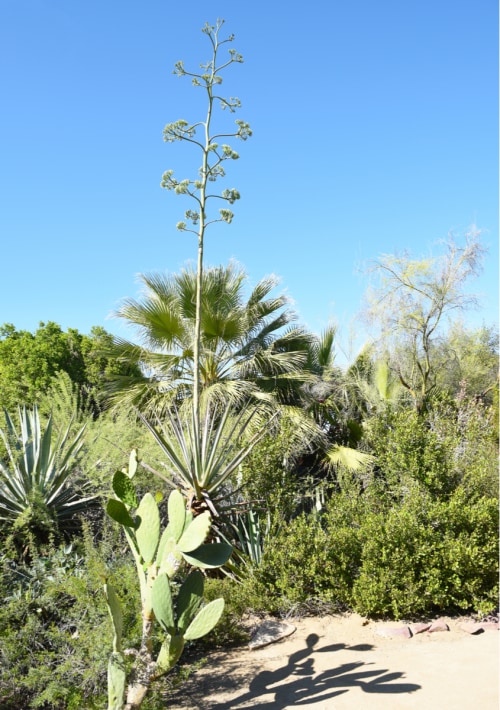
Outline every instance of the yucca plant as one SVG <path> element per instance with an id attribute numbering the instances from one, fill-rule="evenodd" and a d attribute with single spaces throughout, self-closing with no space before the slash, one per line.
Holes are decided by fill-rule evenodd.
<path id="1" fill-rule="evenodd" d="M 0 461 L 0 520 L 11 523 L 18 529 L 24 528 L 36 535 L 41 535 L 69 523 L 76 514 L 84 511 L 96 496 L 82 497 L 85 485 L 76 490 L 71 479 L 76 461 L 83 445 L 84 426 L 79 430 L 74 438 L 70 440 L 70 424 L 65 432 L 54 441 L 52 415 L 42 429 L 38 410 L 35 405 L 32 409 L 18 408 L 19 431 L 16 427 L 9 413 L 5 411 L 6 428 L 0 430 L 7 456 L 5 461 Z"/>
<path id="2" fill-rule="evenodd" d="M 208 509 L 216 518 L 219 512 L 216 507 L 217 500 L 227 480 L 234 474 L 253 448 L 268 430 L 277 414 L 273 414 L 263 423 L 259 420 L 263 413 L 253 406 L 235 412 L 228 406 L 224 408 L 208 405 L 202 413 L 198 430 L 193 406 L 189 402 L 182 411 L 172 408 L 163 422 L 158 421 L 157 427 L 140 414 L 141 419 L 153 435 L 167 459 L 168 471 L 173 482 L 182 488 L 187 499 L 189 507 L 196 513 Z"/>

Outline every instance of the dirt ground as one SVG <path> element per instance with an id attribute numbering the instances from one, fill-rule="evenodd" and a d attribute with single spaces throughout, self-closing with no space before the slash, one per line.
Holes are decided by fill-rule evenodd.
<path id="1" fill-rule="evenodd" d="M 171 710 L 243 710 L 250 707 L 265 710 L 284 710 L 297 707 L 307 710 L 441 710 L 445 708 L 456 710 L 499 710 L 499 632 L 491 629 L 474 636 L 460 629 L 463 619 L 445 619 L 450 630 L 431 633 L 426 632 L 407 638 L 379 635 L 381 630 L 387 633 L 406 624 L 367 621 L 356 615 L 317 617 L 288 621 L 297 628 L 293 634 L 280 641 L 255 650 L 246 648 L 210 653 L 205 665 L 184 683 L 176 695 L 169 697 L 168 706 Z"/>

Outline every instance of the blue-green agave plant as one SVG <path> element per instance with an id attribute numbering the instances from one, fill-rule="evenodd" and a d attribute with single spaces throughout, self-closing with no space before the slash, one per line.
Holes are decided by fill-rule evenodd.
<path id="1" fill-rule="evenodd" d="M 9 413 L 5 411 L 6 428 L 0 430 L 7 455 L 5 459 L 0 461 L 0 520 L 13 523 L 34 514 L 58 524 L 65 523 L 76 514 L 86 509 L 95 496 L 81 497 L 85 487 L 79 486 L 77 490 L 73 487 L 71 477 L 74 470 L 74 465 L 83 444 L 84 426 L 79 430 L 74 439 L 70 440 L 70 424 L 65 432 L 54 441 L 51 415 L 43 429 L 41 424 L 38 410 L 35 405 L 32 409 L 18 408 L 19 428 L 18 431 Z"/>

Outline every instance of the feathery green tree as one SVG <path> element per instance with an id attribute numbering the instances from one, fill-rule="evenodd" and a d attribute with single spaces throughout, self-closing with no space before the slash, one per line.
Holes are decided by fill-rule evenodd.
<path id="1" fill-rule="evenodd" d="M 50 321 L 40 323 L 36 331 L 17 330 L 13 324 L 0 325 L 0 406 L 14 412 L 17 406 L 31 406 L 48 393 L 55 380 L 57 373 L 65 372 L 79 389 L 86 403 L 90 403 L 95 413 L 99 408 L 100 392 L 108 378 L 113 375 L 131 375 L 129 364 L 119 362 L 110 351 L 112 336 L 100 327 L 93 327 L 89 335 L 80 334 L 78 330 L 70 328 L 65 332 L 58 324 Z"/>
<path id="2" fill-rule="evenodd" d="M 438 375 L 435 360 L 435 345 L 446 330 L 451 315 L 477 304 L 477 298 L 467 291 L 468 281 L 479 274 L 484 250 L 480 241 L 480 233 L 475 228 L 466 235 L 464 246 L 460 246 L 450 237 L 442 254 L 436 258 L 412 259 L 408 254 L 398 255 L 384 255 L 372 265 L 372 272 L 377 279 L 375 287 L 368 292 L 368 318 L 381 329 L 381 345 L 384 351 L 390 351 L 389 365 L 396 373 L 401 383 L 411 397 L 418 412 L 424 410 L 438 386 Z"/>

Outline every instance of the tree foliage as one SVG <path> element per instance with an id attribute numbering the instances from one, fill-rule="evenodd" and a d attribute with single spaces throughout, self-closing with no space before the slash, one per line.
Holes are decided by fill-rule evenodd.
<path id="1" fill-rule="evenodd" d="M 39 401 L 42 396 L 48 392 L 58 372 L 64 372 L 68 374 L 72 382 L 84 391 L 87 400 L 93 403 L 94 408 L 98 406 L 99 393 L 107 379 L 114 374 L 125 374 L 128 370 L 115 358 L 106 353 L 113 337 L 101 327 L 92 327 L 90 335 L 84 335 L 71 328 L 65 332 L 55 323 L 50 321 L 46 323 L 41 322 L 38 328 L 34 333 L 24 330 L 17 330 L 13 324 L 5 324 L 0 329 L 0 406 L 13 412 L 18 405 L 30 406 Z"/>
<path id="2" fill-rule="evenodd" d="M 446 336 L 439 341 L 433 348 L 433 359 L 436 365 L 438 387 L 452 396 L 463 396 L 464 393 L 471 397 L 475 397 L 487 404 L 492 404 L 498 389 L 498 333 L 496 329 L 484 325 L 478 328 L 467 328 L 461 320 L 452 322 Z"/>
<path id="3" fill-rule="evenodd" d="M 437 258 L 412 259 L 408 254 L 398 255 L 385 255 L 373 264 L 371 271 L 377 282 L 368 293 L 368 316 L 381 330 L 381 342 L 384 350 L 389 351 L 390 365 L 397 374 L 402 384 L 410 394 L 418 411 L 424 407 L 437 387 L 438 379 L 434 357 L 434 345 L 445 331 L 451 316 L 477 304 L 477 298 L 467 291 L 468 282 L 479 273 L 483 252 L 479 232 L 475 229 L 467 234 L 464 246 L 458 246 L 452 237 L 448 239 L 443 253 Z"/>

